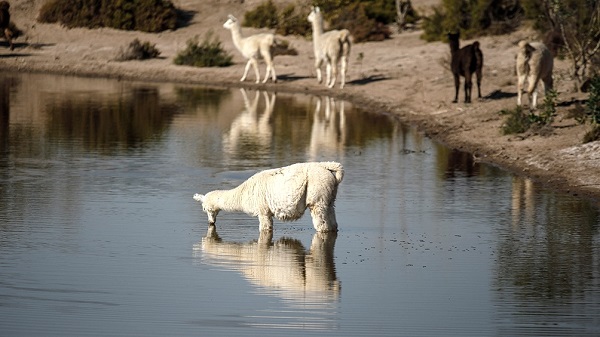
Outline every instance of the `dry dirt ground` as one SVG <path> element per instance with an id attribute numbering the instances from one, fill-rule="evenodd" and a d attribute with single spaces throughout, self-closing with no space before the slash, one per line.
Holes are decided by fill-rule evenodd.
<path id="1" fill-rule="evenodd" d="M 298 52 L 298 56 L 279 56 L 274 60 L 279 79 L 277 83 L 255 84 L 253 75 L 244 83 L 239 82 L 245 62 L 232 44 L 230 33 L 221 26 L 229 13 L 241 18 L 245 11 L 252 9 L 263 0 L 173 0 L 174 4 L 192 16 L 188 25 L 175 31 L 152 34 L 105 29 L 67 29 L 59 25 L 38 23 L 36 17 L 44 1 L 35 0 L 11 0 L 12 19 L 25 33 L 16 42 L 16 49 L 12 52 L 0 41 L 0 70 L 40 72 L 151 81 L 163 81 L 223 86 L 245 86 L 283 92 L 302 92 L 342 98 L 372 110 L 395 114 L 403 121 L 415 126 L 433 138 L 453 148 L 473 153 L 478 160 L 494 164 L 574 194 L 600 198 L 600 141 L 582 145 L 582 138 L 589 128 L 569 117 L 570 102 L 586 97 L 575 92 L 573 82 L 568 78 L 568 62 L 556 59 L 554 76 L 559 95 L 559 109 L 553 125 L 543 133 L 505 136 L 500 131 L 505 117 L 498 114 L 501 109 L 516 107 L 516 78 L 514 67 L 518 40 L 536 38 L 535 33 L 525 29 L 506 36 L 479 38 L 485 61 L 482 88 L 483 99 L 465 105 L 461 88 L 460 103 L 453 104 L 454 90 L 452 75 L 448 69 L 449 45 L 439 42 L 427 43 L 419 38 L 421 31 L 398 33 L 383 42 L 353 44 L 347 85 L 344 89 L 328 89 L 316 82 L 311 41 L 303 38 L 285 37 Z M 186 47 L 186 41 L 196 35 L 202 38 L 210 29 L 222 40 L 222 46 L 234 56 L 235 65 L 225 68 L 197 68 L 174 65 L 172 61 L 175 55 Z M 120 50 L 136 38 L 155 43 L 162 56 L 154 60 L 118 62 L 114 60 Z M 425 10 L 439 0 L 412 0 L 417 9 Z M 243 35 L 259 32 L 254 29 L 244 28 Z M 291 0 L 275 0 L 277 4 Z M 473 41 L 461 41 L 462 46 Z"/>

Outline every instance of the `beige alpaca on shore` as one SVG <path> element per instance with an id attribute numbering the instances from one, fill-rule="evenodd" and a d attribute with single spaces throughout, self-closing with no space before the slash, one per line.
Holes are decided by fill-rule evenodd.
<path id="1" fill-rule="evenodd" d="M 273 63 L 272 49 L 275 42 L 275 38 L 274 34 L 268 33 L 264 33 L 243 37 L 241 31 L 241 26 L 238 20 L 233 15 L 229 15 L 227 20 L 223 25 L 223 27 L 230 30 L 232 35 L 232 39 L 235 46 L 248 61 L 245 68 L 244 73 L 240 81 L 245 81 L 250 67 L 252 65 L 255 72 L 256 79 L 256 83 L 260 83 L 260 77 L 258 67 L 258 60 L 263 58 L 267 66 L 265 76 L 263 83 L 266 83 L 270 74 L 273 82 L 277 82 L 277 78 Z"/>
<path id="2" fill-rule="evenodd" d="M 322 82 L 321 66 L 325 61 L 327 78 L 326 84 L 329 88 L 333 88 L 337 79 L 338 65 L 340 66 L 340 71 L 341 77 L 340 88 L 343 88 L 345 84 L 348 60 L 351 46 L 350 37 L 350 32 L 346 29 L 338 30 L 334 30 L 326 32 L 323 31 L 323 17 L 319 7 L 313 7 L 307 19 L 312 24 L 313 34 L 313 43 L 315 58 L 315 66 L 318 82 Z"/>
<path id="3" fill-rule="evenodd" d="M 544 84 L 544 89 L 546 93 L 553 88 L 553 81 L 552 77 L 553 67 L 553 56 L 546 46 L 540 42 L 534 42 L 520 41 L 516 61 L 516 67 L 518 79 L 517 90 L 518 88 L 518 95 L 517 102 L 518 106 L 522 106 L 522 94 L 525 81 L 528 80 L 528 85 L 527 92 L 529 96 L 530 104 L 530 109 L 536 109 L 537 103 L 537 86 L 540 78 Z"/>

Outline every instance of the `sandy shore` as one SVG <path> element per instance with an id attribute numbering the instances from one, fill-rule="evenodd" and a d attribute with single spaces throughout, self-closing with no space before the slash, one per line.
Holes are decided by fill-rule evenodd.
<path id="1" fill-rule="evenodd" d="M 38 23 L 35 19 L 43 1 L 13 0 L 11 4 L 12 19 L 26 34 L 16 40 L 16 49 L 12 52 L 0 41 L 0 67 L 3 71 L 38 72 L 161 82 L 171 82 L 223 86 L 241 86 L 283 92 L 302 92 L 342 98 L 369 109 L 397 115 L 399 119 L 416 127 L 447 146 L 473 153 L 479 161 L 493 164 L 565 191 L 595 198 L 600 197 L 600 142 L 582 144 L 582 138 L 590 126 L 578 124 L 569 114 L 572 100 L 586 98 L 574 91 L 574 83 L 568 78 L 568 61 L 555 60 L 555 83 L 559 92 L 558 114 L 551 128 L 544 133 L 506 136 L 500 132 L 504 117 L 498 114 L 501 109 L 516 107 L 516 78 L 514 66 L 518 40 L 535 39 L 535 32 L 524 30 L 502 37 L 484 37 L 479 39 L 485 60 L 482 89 L 483 99 L 466 104 L 461 101 L 464 96 L 461 88 L 459 103 L 453 104 L 454 90 L 452 75 L 448 69 L 449 46 L 439 42 L 427 43 L 419 38 L 419 31 L 396 34 L 384 42 L 353 44 L 347 87 L 328 89 L 316 81 L 311 41 L 303 38 L 285 37 L 300 54 L 296 56 L 279 56 L 274 60 L 279 79 L 277 83 L 255 84 L 252 74 L 246 82 L 239 82 L 245 62 L 232 44 L 230 33 L 221 26 L 229 13 L 242 17 L 244 12 L 253 8 L 262 1 L 248 0 L 243 2 L 231 0 L 173 1 L 178 8 L 195 13 L 189 25 L 175 31 L 152 34 L 104 29 L 66 29 L 58 25 Z M 174 65 L 172 61 L 177 52 L 185 48 L 187 40 L 196 35 L 202 38 L 211 29 L 220 39 L 224 48 L 234 56 L 235 65 L 225 68 L 195 68 Z M 154 60 L 118 62 L 114 60 L 120 49 L 136 38 L 155 43 L 162 56 Z M 430 4 L 433 0 L 413 1 L 417 8 Z M 248 28 L 243 30 L 244 36 L 260 31 Z M 460 41 L 465 45 L 473 41 Z"/>

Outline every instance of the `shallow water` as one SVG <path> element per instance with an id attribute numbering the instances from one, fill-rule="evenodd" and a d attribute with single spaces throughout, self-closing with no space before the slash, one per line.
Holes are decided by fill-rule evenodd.
<path id="1" fill-rule="evenodd" d="M 322 97 L 200 87 L 26 74 L 0 74 L 0 330 L 3 336 L 79 336 L 83 335 L 198 336 L 332 335 L 339 336 L 600 336 L 600 255 L 598 204 L 556 192 L 493 167 L 476 163 L 470 155 L 446 149 L 385 114 L 358 110 L 350 104 Z M 216 231 L 208 230 L 206 216 L 191 197 L 194 193 L 235 186 L 258 170 L 312 160 L 341 161 L 347 171 L 339 190 L 336 211 L 340 229 L 338 234 L 315 234 L 309 214 L 295 223 L 276 222 L 272 235 L 258 233 L 258 220 L 242 214 L 219 214 Z"/>

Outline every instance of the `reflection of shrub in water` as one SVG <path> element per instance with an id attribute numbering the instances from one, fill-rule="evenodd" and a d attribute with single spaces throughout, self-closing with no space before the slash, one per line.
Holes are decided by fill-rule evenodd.
<path id="1" fill-rule="evenodd" d="M 103 100 L 83 99 L 72 97 L 59 97 L 53 101 L 47 103 L 46 109 L 50 117 L 48 121 L 48 135 L 64 138 L 82 139 L 86 147 L 95 148 L 103 148 L 117 146 L 131 147 L 160 135 L 161 131 L 166 127 L 177 108 L 173 105 L 160 102 L 158 90 L 151 88 L 133 89 L 130 95 L 124 95 L 115 100 L 107 99 Z"/>
<path id="2" fill-rule="evenodd" d="M 202 110 L 213 111 L 218 114 L 221 104 L 225 101 L 231 98 L 231 90 L 218 89 L 206 87 L 176 87 L 175 92 L 177 97 L 177 101 L 182 104 L 185 110 Z"/>
<path id="3" fill-rule="evenodd" d="M 532 324 L 539 324 L 538 304 L 545 305 L 551 302 L 577 298 L 577 305 L 565 300 L 566 310 L 574 310 L 569 313 L 576 316 L 587 309 L 596 308 L 597 296 L 588 290 L 597 286 L 597 280 L 589 276 L 598 274 L 598 260 L 597 239 L 599 214 L 593 203 L 579 201 L 574 199 L 567 200 L 562 196 L 539 193 L 536 186 L 529 180 L 513 178 L 512 203 L 511 211 L 513 220 L 513 224 L 506 224 L 505 233 L 498 235 L 497 253 L 495 259 L 496 278 L 494 286 L 500 298 L 515 298 L 517 302 L 509 302 L 524 310 L 520 314 L 523 319 L 531 318 Z M 526 320 L 522 324 L 530 324 Z M 564 219 L 578 219 L 569 221 Z"/>

